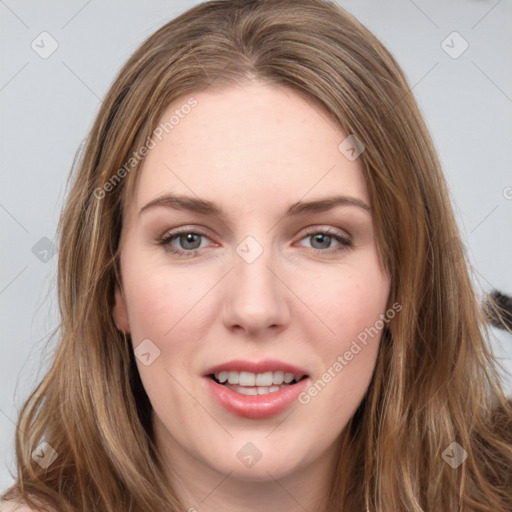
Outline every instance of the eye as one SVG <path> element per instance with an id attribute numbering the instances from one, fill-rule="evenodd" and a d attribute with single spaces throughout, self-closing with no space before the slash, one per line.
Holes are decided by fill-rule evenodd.
<path id="1" fill-rule="evenodd" d="M 164 249 L 168 252 L 187 257 L 195 255 L 201 247 L 201 237 L 208 237 L 205 233 L 188 229 L 179 229 L 181 230 L 172 231 L 165 234 L 158 242 L 158 244 L 164 246 Z M 177 242 L 178 247 L 172 243 L 173 241 Z"/>
<path id="2" fill-rule="evenodd" d="M 311 239 L 312 249 L 316 252 L 330 253 L 335 252 L 349 248 L 352 246 L 351 240 L 347 237 L 332 231 L 330 229 L 322 230 L 317 228 L 317 229 L 308 231 L 304 237 L 300 240 Z M 332 247 L 332 241 L 338 242 L 339 246 Z"/>
<path id="3" fill-rule="evenodd" d="M 188 228 L 180 228 L 180 229 L 168 232 L 156 242 L 164 247 L 165 251 L 179 256 L 190 257 L 195 255 L 202 249 L 201 242 L 202 238 L 208 238 L 208 235 L 200 231 Z M 308 231 L 301 239 L 301 241 L 309 238 L 312 242 L 311 251 L 318 253 L 330 253 L 348 249 L 353 246 L 350 239 L 328 229 L 323 230 L 317 229 Z M 332 242 L 338 242 L 337 246 L 332 246 Z"/>

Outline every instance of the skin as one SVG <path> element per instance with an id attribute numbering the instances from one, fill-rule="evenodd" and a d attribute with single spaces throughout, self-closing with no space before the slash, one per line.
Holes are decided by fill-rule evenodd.
<path id="1" fill-rule="evenodd" d="M 336 444 L 367 390 L 375 367 L 380 335 L 374 338 L 306 405 L 296 402 L 282 414 L 262 421 L 237 417 L 217 404 L 208 393 L 201 376 L 210 366 L 234 359 L 278 359 L 305 368 L 314 384 L 348 350 L 359 333 L 376 322 L 385 311 L 391 282 L 378 261 L 371 211 L 352 205 L 340 205 L 329 211 L 287 218 L 283 215 L 291 202 L 321 199 L 335 193 L 355 197 L 370 205 L 360 159 L 349 161 L 337 147 L 347 136 L 320 107 L 290 89 L 255 82 L 245 85 L 193 94 L 199 104 L 146 156 L 134 194 L 124 213 L 121 255 L 122 287 L 117 288 L 113 316 L 118 328 L 131 334 L 134 347 L 149 338 L 161 353 L 148 367 L 137 360 L 141 378 L 154 410 L 156 442 L 169 467 L 168 479 L 190 511 L 283 511 L 319 510 L 324 502 L 337 454 Z M 215 201 L 226 212 L 226 219 L 160 206 L 139 212 L 149 201 L 171 192 Z M 175 237 L 169 245 L 185 251 L 200 247 L 195 255 L 184 258 L 166 251 L 157 241 L 171 230 L 182 226 L 207 233 L 194 245 L 184 237 Z M 263 247 L 263 253 L 250 264 L 236 253 L 236 248 L 249 234 Z M 241 463 L 236 453 L 249 441 L 263 454 L 260 460 L 250 468 Z M 351 240 L 351 246 L 305 234 L 306 227 L 322 232 L 328 229 Z M 165 120 L 189 98 L 175 100 L 161 118 Z"/>

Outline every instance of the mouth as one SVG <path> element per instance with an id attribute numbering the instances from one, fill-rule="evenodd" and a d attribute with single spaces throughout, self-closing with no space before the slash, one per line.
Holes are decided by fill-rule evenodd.
<path id="1" fill-rule="evenodd" d="M 240 372 L 236 371 L 223 371 L 206 376 L 218 384 L 223 386 L 237 393 L 248 396 L 264 395 L 278 392 L 283 389 L 293 386 L 303 380 L 308 378 L 308 374 L 295 374 L 288 372 L 279 371 L 260 373 L 256 373 L 244 371 Z"/>
<path id="2" fill-rule="evenodd" d="M 203 381 L 209 394 L 214 401 L 228 412 L 234 415 L 251 419 L 265 419 L 278 415 L 293 404 L 297 399 L 300 393 L 306 389 L 311 376 L 303 369 L 277 360 L 267 360 L 258 363 L 238 360 L 225 363 L 208 369 L 203 375 Z"/>

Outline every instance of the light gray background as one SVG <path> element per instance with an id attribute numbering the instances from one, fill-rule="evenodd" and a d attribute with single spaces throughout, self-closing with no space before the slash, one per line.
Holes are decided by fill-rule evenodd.
<path id="1" fill-rule="evenodd" d="M 0 0 L 0 26 L 1 50 L 0 87 L 1 172 L 0 211 L 2 254 L 0 277 L 1 344 L 0 359 L 0 491 L 12 482 L 8 471 L 14 468 L 13 442 L 18 408 L 44 373 L 51 351 L 44 350 L 50 331 L 57 326 L 56 279 L 56 255 L 44 263 L 40 242 L 43 237 L 53 240 L 66 189 L 66 182 L 75 152 L 91 126 L 102 99 L 119 68 L 141 42 L 163 24 L 198 2 L 194 1 L 90 0 L 54 1 Z M 486 291 L 494 287 L 512 293 L 512 116 L 512 5 L 510 0 L 339 0 L 341 4 L 381 39 L 404 69 L 430 129 L 447 176 L 455 208 L 479 290 Z M 512 372 L 512 335 L 494 330 L 493 348 Z M 46 30 L 58 44 L 57 50 L 45 60 L 31 47 L 32 41 L 42 51 L 51 47 L 48 36 L 37 37 Z M 455 56 L 465 43 L 451 32 L 457 31 L 470 47 L 456 59 L 447 54 L 441 44 Z M 512 396 L 512 376 L 506 378 L 507 392 Z"/>

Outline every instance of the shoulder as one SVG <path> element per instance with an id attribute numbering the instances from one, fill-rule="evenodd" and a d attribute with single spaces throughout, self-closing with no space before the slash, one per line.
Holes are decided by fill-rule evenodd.
<path id="1" fill-rule="evenodd" d="M 38 510 L 30 507 L 21 503 L 12 501 L 0 501 L 0 512 L 41 512 Z"/>

